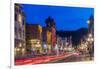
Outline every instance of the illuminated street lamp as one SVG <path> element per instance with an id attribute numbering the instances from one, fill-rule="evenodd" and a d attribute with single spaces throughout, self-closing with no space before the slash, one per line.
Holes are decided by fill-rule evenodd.
<path id="1" fill-rule="evenodd" d="M 88 43 L 88 50 L 90 57 L 91 60 L 91 54 L 93 46 L 93 44 L 92 44 L 94 40 L 92 36 L 92 34 L 89 34 L 87 41 Z"/>
<path id="2" fill-rule="evenodd" d="M 22 47 L 22 44 L 20 42 L 19 47 Z"/>
<path id="3" fill-rule="evenodd" d="M 88 20 L 87 23 L 90 24 L 90 20 Z"/>
<path id="4" fill-rule="evenodd" d="M 66 51 L 67 49 L 65 46 L 64 50 Z"/>
<path id="5" fill-rule="evenodd" d="M 26 48 L 22 48 L 22 52 L 24 53 L 25 49 Z"/>
<path id="6" fill-rule="evenodd" d="M 92 36 L 92 34 L 89 34 L 90 39 Z"/>
<path id="7" fill-rule="evenodd" d="M 87 40 L 87 41 L 91 42 L 95 41 L 94 40 L 92 36 L 92 34 L 89 34 Z"/>
<path id="8" fill-rule="evenodd" d="M 63 47 L 61 45 L 60 50 L 63 50 Z"/>
<path id="9" fill-rule="evenodd" d="M 15 51 L 20 51 L 20 49 L 18 48 L 14 48 L 17 50 Z"/>
<path id="10" fill-rule="evenodd" d="M 91 39 L 92 43 L 94 40 L 92 37 Z"/>
<path id="11" fill-rule="evenodd" d="M 90 41 L 90 38 L 87 38 L 87 41 Z"/>
<path id="12" fill-rule="evenodd" d="M 22 53 L 24 56 L 25 52 L 25 48 L 22 48 Z"/>
<path id="13" fill-rule="evenodd" d="M 92 38 L 93 37 L 87 39 L 88 42 L 93 42 L 95 40 Z"/>

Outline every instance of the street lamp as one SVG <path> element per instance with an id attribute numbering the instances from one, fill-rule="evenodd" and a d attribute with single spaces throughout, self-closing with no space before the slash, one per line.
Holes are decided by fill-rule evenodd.
<path id="1" fill-rule="evenodd" d="M 25 52 L 25 48 L 22 48 L 22 53 L 24 56 Z"/>
<path id="2" fill-rule="evenodd" d="M 22 52 L 26 51 L 25 50 L 25 48 L 22 48 Z"/>
<path id="3" fill-rule="evenodd" d="M 91 33 L 88 35 L 88 37 L 87 41 L 89 46 L 88 47 L 88 51 L 90 56 L 90 60 L 92 56 L 91 57 L 92 53 L 93 49 L 92 51 L 93 47 L 93 42 L 94 40 Z"/>
<path id="4" fill-rule="evenodd" d="M 92 36 L 92 34 L 89 34 L 90 39 Z"/>
<path id="5" fill-rule="evenodd" d="M 19 47 L 22 47 L 22 44 L 20 42 Z"/>
<path id="6" fill-rule="evenodd" d="M 92 37 L 91 39 L 92 43 L 94 40 Z"/>
<path id="7" fill-rule="evenodd" d="M 90 40 L 90 38 L 87 38 L 88 43 Z"/>
<path id="8" fill-rule="evenodd" d="M 17 50 L 15 51 L 20 51 L 20 49 L 18 48 L 14 48 Z"/>
<path id="9" fill-rule="evenodd" d="M 67 49 L 65 46 L 64 50 L 66 51 Z"/>
<path id="10" fill-rule="evenodd" d="M 63 47 L 60 47 L 60 50 L 63 50 Z"/>
<path id="11" fill-rule="evenodd" d="M 88 20 L 87 23 L 90 24 L 90 20 Z"/>
<path id="12" fill-rule="evenodd" d="M 93 42 L 95 40 L 92 38 L 93 37 L 87 39 L 88 42 Z"/>

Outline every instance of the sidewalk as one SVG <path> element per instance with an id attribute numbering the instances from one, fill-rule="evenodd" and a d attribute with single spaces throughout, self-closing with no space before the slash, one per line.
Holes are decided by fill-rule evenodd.
<path id="1" fill-rule="evenodd" d="M 28 65 L 39 64 L 46 63 L 52 61 L 58 60 L 61 59 L 74 55 L 78 55 L 78 53 L 69 53 L 67 54 L 62 54 L 58 56 L 55 55 L 51 56 L 45 56 L 34 58 L 29 58 L 21 60 L 17 60 L 15 61 L 15 65 Z"/>

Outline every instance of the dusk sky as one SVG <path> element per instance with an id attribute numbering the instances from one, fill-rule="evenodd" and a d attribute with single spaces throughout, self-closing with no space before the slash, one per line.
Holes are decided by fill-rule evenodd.
<path id="1" fill-rule="evenodd" d="M 82 28 L 87 28 L 88 26 L 87 21 L 91 15 L 94 15 L 94 9 L 92 8 L 86 8 L 80 7 L 82 8 L 78 7 L 71 7 L 65 6 L 67 7 L 63 6 L 54 6 L 40 5 L 23 4 L 22 3 L 24 13 L 25 13 L 26 18 L 26 22 L 30 24 L 40 24 L 42 27 L 45 26 L 45 19 L 49 17 L 47 16 L 51 16 L 55 21 L 56 22 L 56 26 L 57 30 L 76 30 Z"/>

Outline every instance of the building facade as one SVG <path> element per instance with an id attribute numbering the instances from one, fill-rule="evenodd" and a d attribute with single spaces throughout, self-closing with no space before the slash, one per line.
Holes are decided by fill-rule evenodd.
<path id="1" fill-rule="evenodd" d="M 51 31 L 49 31 L 47 27 L 43 27 L 42 37 L 43 41 L 42 39 L 44 45 L 45 44 L 46 44 L 46 48 L 48 53 L 51 53 L 51 49 L 52 41 L 52 35 Z M 45 48 L 44 49 L 45 51 Z"/>
<path id="2" fill-rule="evenodd" d="M 88 33 L 87 38 L 88 48 L 90 56 L 93 56 L 94 54 L 94 17 L 95 16 L 91 15 L 88 21 Z"/>
<path id="3" fill-rule="evenodd" d="M 15 58 L 20 58 L 24 56 L 25 54 L 26 43 L 25 42 L 25 17 L 24 13 L 22 9 L 22 6 L 18 4 L 15 4 L 15 15 L 14 13 L 15 17 L 15 22 L 14 27 L 15 25 L 14 29 L 14 33 L 15 31 L 14 36 L 14 43 L 15 41 L 14 45 L 15 43 L 14 52 Z"/>
<path id="4" fill-rule="evenodd" d="M 52 52 L 57 42 L 56 37 L 56 25 L 54 19 L 53 19 L 49 16 L 45 21 L 47 30 L 51 32 L 51 45 L 52 43 L 51 47 L 52 51 L 51 49 Z"/>
<path id="5" fill-rule="evenodd" d="M 42 27 L 38 24 L 27 24 L 26 27 L 26 46 L 27 52 L 31 52 L 29 53 L 35 52 L 33 53 L 38 54 L 42 53 Z"/>

